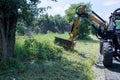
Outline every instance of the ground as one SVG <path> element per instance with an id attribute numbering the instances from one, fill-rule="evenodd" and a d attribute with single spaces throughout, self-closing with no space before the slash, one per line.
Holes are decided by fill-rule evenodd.
<path id="1" fill-rule="evenodd" d="M 93 68 L 92 68 L 95 74 L 96 74 L 96 78 L 93 80 L 120 80 L 120 75 L 119 77 L 120 73 L 120 63 L 115 60 L 113 62 L 113 66 L 109 68 L 105 68 L 102 63 L 101 61 L 97 63 L 94 65 L 93 64 Z"/>

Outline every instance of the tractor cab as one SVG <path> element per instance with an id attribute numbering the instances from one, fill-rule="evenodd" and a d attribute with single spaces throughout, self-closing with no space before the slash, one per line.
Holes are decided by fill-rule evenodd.
<path id="1" fill-rule="evenodd" d="M 113 15 L 115 24 L 115 28 L 116 32 L 120 33 L 120 8 L 116 9 L 113 13 Z"/>
<path id="2" fill-rule="evenodd" d="M 109 32 L 119 32 L 120 34 L 120 8 L 117 9 L 113 12 L 109 18 L 109 22 L 107 30 Z"/>
<path id="3" fill-rule="evenodd" d="M 118 44 L 119 51 L 120 49 L 120 9 L 119 12 L 118 11 L 115 15 L 115 26 L 116 24 L 115 28 L 115 32 Z"/>

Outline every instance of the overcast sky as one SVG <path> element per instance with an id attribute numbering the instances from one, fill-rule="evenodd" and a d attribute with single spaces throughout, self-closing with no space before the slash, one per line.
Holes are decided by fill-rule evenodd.
<path id="1" fill-rule="evenodd" d="M 54 2 L 50 0 L 42 0 L 42 1 L 39 6 L 43 6 L 43 7 L 47 6 L 51 6 L 53 8 L 47 11 L 49 15 L 53 15 L 60 14 L 62 16 L 66 15 L 65 14 L 65 10 L 69 8 L 70 6 L 70 4 L 76 4 L 82 2 L 86 3 L 90 2 L 92 5 L 92 10 L 96 12 L 100 16 L 104 19 L 106 20 L 115 9 L 120 8 L 120 0 L 102 0 L 104 1 L 100 0 L 58 0 L 58 2 Z"/>

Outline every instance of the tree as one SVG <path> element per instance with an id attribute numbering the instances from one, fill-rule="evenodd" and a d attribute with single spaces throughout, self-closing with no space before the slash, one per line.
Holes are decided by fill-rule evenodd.
<path id="1" fill-rule="evenodd" d="M 14 51 L 15 37 L 16 28 L 16 24 L 18 20 L 22 19 L 27 22 L 25 23 L 28 25 L 32 24 L 31 23 L 31 22 L 33 19 L 38 13 L 38 11 L 42 11 L 42 9 L 37 9 L 37 3 L 41 2 L 39 1 L 41 0 L 1 0 L 0 3 L 0 55 L 1 55 L 3 60 L 7 60 L 6 59 L 13 56 L 14 55 Z"/>
<path id="2" fill-rule="evenodd" d="M 68 23 L 65 18 L 60 16 L 61 15 L 56 15 L 52 18 L 50 18 L 50 21 L 55 23 L 54 24 L 53 26 L 55 26 L 53 28 L 55 32 L 63 33 L 67 31 L 70 31 L 70 28 Z"/>
<path id="3" fill-rule="evenodd" d="M 72 26 L 74 18 L 75 20 L 75 15 L 74 15 L 76 11 L 76 8 L 79 6 L 86 5 L 87 6 L 85 11 L 90 13 L 91 11 L 91 4 L 90 3 L 84 4 L 86 3 L 81 3 L 77 4 L 73 4 L 69 7 L 70 8 L 66 10 L 66 18 L 67 20 L 70 24 Z M 90 24 L 88 23 L 88 19 L 86 18 L 81 18 L 80 21 L 78 28 L 78 37 L 81 39 L 86 38 L 90 33 L 90 26 L 89 28 Z"/>
<path id="4" fill-rule="evenodd" d="M 43 15 L 38 19 L 36 24 L 39 26 L 40 26 L 42 33 L 47 33 L 47 31 L 57 32 L 62 33 L 64 33 L 66 31 L 70 30 L 70 28 L 68 22 L 64 19 L 66 18 L 59 16 L 61 15 L 49 16 L 48 14 L 44 14 L 46 15 Z"/>

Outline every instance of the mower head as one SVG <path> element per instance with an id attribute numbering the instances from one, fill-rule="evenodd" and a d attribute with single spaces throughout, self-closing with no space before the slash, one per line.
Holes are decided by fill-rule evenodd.
<path id="1" fill-rule="evenodd" d="M 76 43 L 75 41 L 71 41 L 64 39 L 56 37 L 55 38 L 54 43 L 58 45 L 63 47 L 64 49 L 69 50 L 73 50 Z"/>

